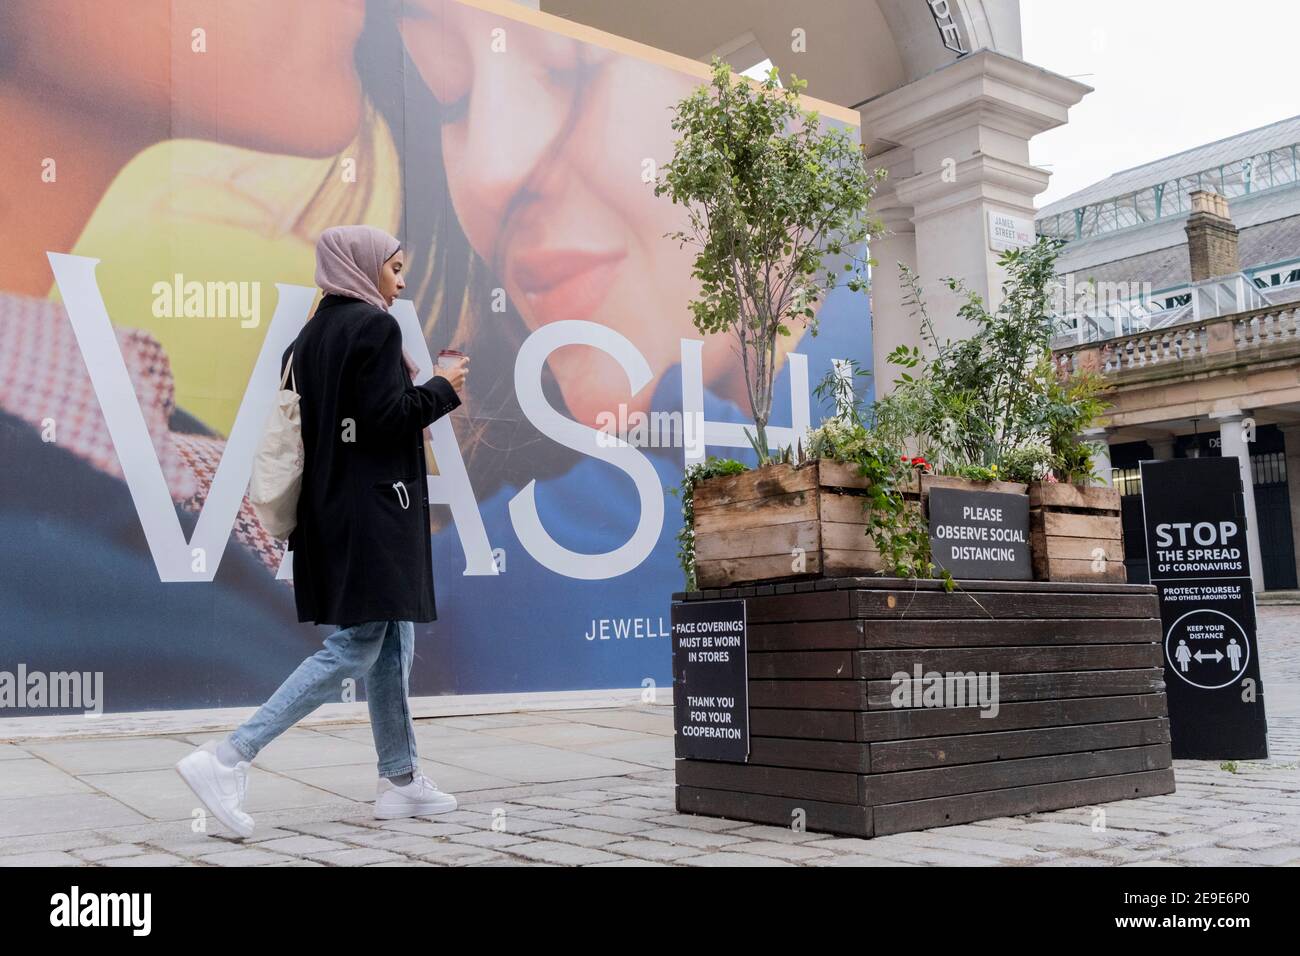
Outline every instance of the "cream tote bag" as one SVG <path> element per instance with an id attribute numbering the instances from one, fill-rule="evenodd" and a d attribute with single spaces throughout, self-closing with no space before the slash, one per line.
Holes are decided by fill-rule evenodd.
<path id="1" fill-rule="evenodd" d="M 255 455 L 249 489 L 249 499 L 258 518 L 269 533 L 277 539 L 286 539 L 296 525 L 296 509 L 301 487 L 305 456 L 301 430 L 300 397 L 296 390 L 296 380 L 286 387 L 291 380 L 293 358 L 291 354 L 281 381 L 275 404 Z"/>

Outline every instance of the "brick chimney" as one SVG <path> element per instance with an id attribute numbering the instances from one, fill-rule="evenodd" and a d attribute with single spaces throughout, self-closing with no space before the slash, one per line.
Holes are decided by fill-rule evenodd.
<path id="1" fill-rule="evenodd" d="M 1238 230 L 1231 220 L 1227 200 L 1212 191 L 1198 190 L 1191 193 L 1192 210 L 1185 227 L 1189 251 L 1191 281 L 1196 282 L 1226 276 L 1240 271 L 1238 252 Z"/>

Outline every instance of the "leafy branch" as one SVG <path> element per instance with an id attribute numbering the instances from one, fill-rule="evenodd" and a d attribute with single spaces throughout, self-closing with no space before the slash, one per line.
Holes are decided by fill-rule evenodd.
<path id="1" fill-rule="evenodd" d="M 849 130 L 823 124 L 819 113 L 802 109 L 799 94 L 808 84 L 794 75 L 784 87 L 774 67 L 761 83 L 733 77 L 728 64 L 714 57 L 710 81 L 674 106 L 672 128 L 677 134 L 673 159 L 663 167 L 654 192 L 686 207 L 687 227 L 666 236 L 697 249 L 692 272 L 700 291 L 690 304 L 694 326 L 703 334 L 730 332 L 736 339 L 755 427 L 760 466 L 770 460 L 767 434 L 780 341 L 798 327 L 817 335 L 817 306 L 826 294 L 841 284 L 855 292 L 866 292 L 869 259 L 862 255 L 868 241 L 884 231 L 866 210 L 884 171 L 869 171 L 863 152 Z"/>
<path id="2" fill-rule="evenodd" d="M 899 370 L 894 390 L 873 407 L 873 425 L 891 439 L 923 454 L 939 473 L 984 479 L 1081 481 L 1090 479 L 1092 446 L 1080 436 L 1104 413 L 1103 382 L 1095 373 L 1062 377 L 1051 358 L 1052 321 L 1047 307 L 1060 245 L 1042 238 L 1035 245 L 1006 251 L 998 261 L 1007 271 L 999 307 L 993 312 L 958 280 L 946 279 L 947 288 L 964 298 L 956 314 L 973 333 L 959 341 L 940 340 L 928 312 L 917 275 L 900 263 L 905 300 L 918 324 L 921 346 L 899 346 L 888 358 Z"/>

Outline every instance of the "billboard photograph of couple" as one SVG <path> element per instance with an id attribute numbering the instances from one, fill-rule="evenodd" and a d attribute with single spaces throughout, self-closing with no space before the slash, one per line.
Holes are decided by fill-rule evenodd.
<path id="1" fill-rule="evenodd" d="M 707 66 L 497 0 L 340 0 L 322 3 L 10 0 L 0 10 L 0 89 L 13 173 L 0 181 L 0 605 L 0 659 L 40 672 L 103 672 L 103 709 L 114 712 L 246 706 L 262 702 L 331 629 L 298 620 L 292 558 L 246 497 L 253 457 L 274 400 L 286 350 L 322 304 L 316 244 L 331 226 L 367 225 L 401 244 L 401 284 L 390 306 L 415 383 L 429 381 L 441 351 L 469 355 L 472 374 L 457 382 L 457 403 L 423 433 L 428 482 L 428 570 L 418 554 L 383 573 L 436 579 L 437 622 L 415 622 L 411 696 L 670 687 L 669 596 L 684 586 L 676 552 L 683 507 L 672 491 L 700 452 L 751 461 L 747 441 L 721 442 L 713 426 L 752 424 L 744 371 L 731 337 L 697 332 L 689 304 L 700 292 L 692 248 L 668 237 L 686 227 L 686 211 L 654 189 L 674 150 L 673 107 L 710 79 Z M 777 353 L 771 424 L 799 431 L 830 412 L 814 389 L 840 359 L 871 367 L 868 297 L 838 287 L 816 305 L 817 334 L 796 328 Z M 642 440 L 602 441 L 600 432 L 641 420 L 657 423 Z M 857 132 L 855 112 L 813 103 L 823 123 Z"/>

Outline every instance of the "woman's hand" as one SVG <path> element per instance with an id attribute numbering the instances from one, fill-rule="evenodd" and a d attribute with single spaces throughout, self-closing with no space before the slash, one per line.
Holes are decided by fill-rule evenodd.
<path id="1" fill-rule="evenodd" d="M 457 393 L 461 391 L 467 378 L 469 363 L 469 356 L 463 356 L 457 365 L 449 368 L 443 367 L 437 368 L 434 374 L 445 378 Z"/>

